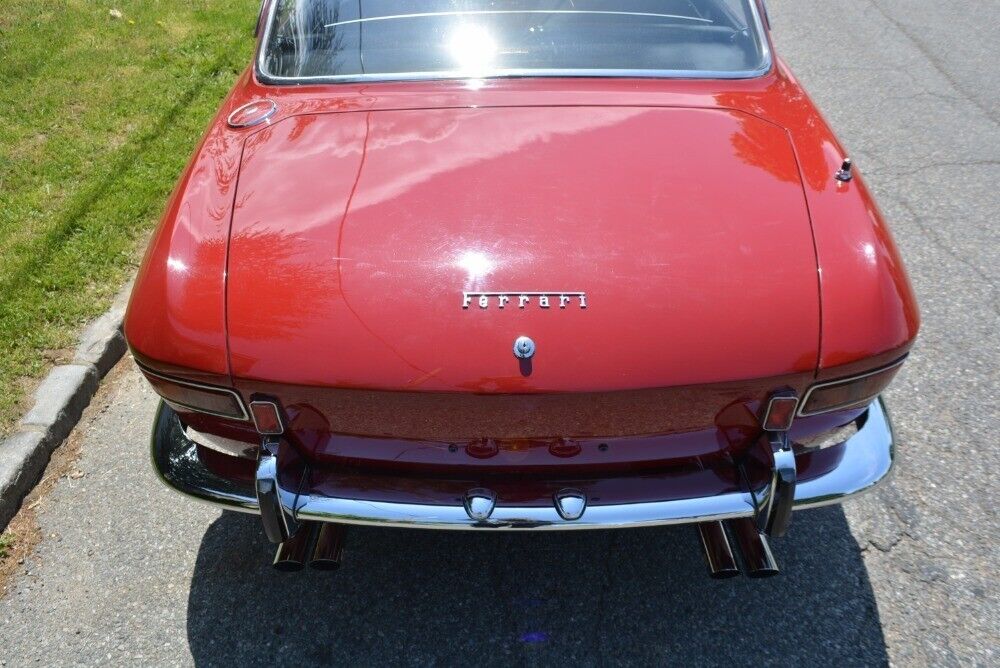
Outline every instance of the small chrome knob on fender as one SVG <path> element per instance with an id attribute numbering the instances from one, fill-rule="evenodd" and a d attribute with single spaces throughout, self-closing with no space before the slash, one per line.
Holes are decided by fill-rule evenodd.
<path id="1" fill-rule="evenodd" d="M 526 336 L 520 336 L 515 340 L 513 350 L 515 356 L 519 359 L 529 359 L 534 356 L 536 349 L 536 344 L 532 339 Z"/>
<path id="2" fill-rule="evenodd" d="M 853 178 L 853 162 L 851 158 L 845 158 L 843 162 L 840 170 L 836 173 L 835 177 L 838 181 L 845 182 L 850 182 Z"/>
<path id="3" fill-rule="evenodd" d="M 492 513 L 495 507 L 497 498 L 495 492 L 491 490 L 482 488 L 476 488 L 468 491 L 465 496 L 464 501 L 464 506 L 469 518 L 475 521 L 484 521 L 488 519 Z"/>
<path id="4" fill-rule="evenodd" d="M 557 511 L 561 518 L 568 521 L 573 521 L 579 519 L 584 513 L 587 503 L 587 499 L 585 494 L 578 490 L 572 489 L 565 489 L 558 492 L 554 495 L 554 504 Z"/>

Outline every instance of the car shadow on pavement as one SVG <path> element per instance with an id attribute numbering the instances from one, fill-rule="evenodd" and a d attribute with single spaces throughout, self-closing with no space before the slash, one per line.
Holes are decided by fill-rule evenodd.
<path id="1" fill-rule="evenodd" d="M 190 649 L 197 665 L 217 665 L 528 664 L 645 664 L 750 665 L 767 662 L 851 665 L 886 665 L 887 655 L 877 609 L 861 554 L 840 507 L 797 513 L 788 536 L 773 543 L 782 574 L 773 579 L 713 581 L 707 577 L 696 533 L 690 526 L 618 531 L 537 533 L 469 532 L 350 528 L 342 568 L 334 574 L 321 572 L 279 573 L 269 567 L 272 552 L 256 517 L 225 512 L 206 532 L 197 557 L 189 600 L 187 627 Z"/>

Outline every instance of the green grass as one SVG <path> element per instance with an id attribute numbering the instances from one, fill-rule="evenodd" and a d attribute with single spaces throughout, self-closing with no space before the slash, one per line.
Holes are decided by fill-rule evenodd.
<path id="1" fill-rule="evenodd" d="M 140 259 L 145 238 L 154 225 L 179 174 L 218 105 L 250 57 L 253 43 L 249 35 L 260 0 L 7 0 L 0 15 L 0 434 L 13 426 L 26 378 L 40 376 L 60 351 L 72 347 L 83 324 L 103 311 Z M 113 18 L 111 9 L 119 10 L 123 18 Z"/>
<path id="2" fill-rule="evenodd" d="M 14 546 L 16 541 L 12 535 L 7 533 L 0 534 L 0 559 L 4 559 L 9 555 L 10 551 Z"/>

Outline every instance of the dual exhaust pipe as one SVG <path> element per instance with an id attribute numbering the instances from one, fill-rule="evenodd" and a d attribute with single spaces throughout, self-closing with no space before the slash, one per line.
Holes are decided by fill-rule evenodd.
<path id="1" fill-rule="evenodd" d="M 716 579 L 724 579 L 737 576 L 742 572 L 734 554 L 733 547 L 726 530 L 728 525 L 729 532 L 733 535 L 746 575 L 752 578 L 763 578 L 775 576 L 779 571 L 769 545 L 767 537 L 759 531 L 755 522 L 750 518 L 738 518 L 724 522 L 718 521 L 701 523 L 697 525 L 710 576 Z"/>
<path id="2" fill-rule="evenodd" d="M 777 575 L 779 570 L 770 548 L 767 537 L 759 531 L 754 521 L 749 518 L 738 518 L 724 522 L 718 521 L 699 523 L 697 527 L 710 576 L 716 579 L 725 579 L 738 576 L 742 573 L 726 528 L 733 535 L 746 575 L 752 578 L 765 578 Z M 347 527 L 340 524 L 320 522 L 308 522 L 303 524 L 295 534 L 278 546 L 273 563 L 274 569 L 285 572 L 301 571 L 306 565 L 315 570 L 334 571 L 340 567 Z"/>
<path id="3" fill-rule="evenodd" d="M 285 572 L 301 571 L 306 565 L 315 570 L 326 571 L 336 571 L 340 566 L 346 532 L 346 527 L 340 524 L 313 522 L 306 522 L 301 525 L 296 533 L 278 546 L 273 563 L 274 569 Z"/>

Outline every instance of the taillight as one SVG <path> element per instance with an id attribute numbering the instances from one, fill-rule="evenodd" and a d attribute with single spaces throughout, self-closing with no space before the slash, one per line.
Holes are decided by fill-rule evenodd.
<path id="1" fill-rule="evenodd" d="M 794 419 L 798 402 L 798 398 L 794 396 L 775 396 L 770 399 L 763 421 L 762 419 L 763 426 L 766 431 L 787 431 L 791 426 Z"/>
<path id="2" fill-rule="evenodd" d="M 250 408 L 253 421 L 258 433 L 268 435 L 281 435 L 284 431 L 284 426 L 280 410 L 275 402 L 261 399 L 251 401 Z"/>
<path id="3" fill-rule="evenodd" d="M 163 376 L 144 368 L 139 367 L 156 392 L 169 404 L 176 408 L 189 410 L 216 416 L 246 421 L 249 417 L 241 399 L 235 391 L 231 389 L 208 386 L 183 380 Z"/>
<path id="4" fill-rule="evenodd" d="M 904 360 L 900 360 L 890 366 L 868 373 L 844 379 L 812 386 L 808 391 L 803 402 L 799 415 L 804 417 L 839 410 L 861 407 L 872 401 L 887 388 L 901 366 Z"/>

